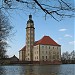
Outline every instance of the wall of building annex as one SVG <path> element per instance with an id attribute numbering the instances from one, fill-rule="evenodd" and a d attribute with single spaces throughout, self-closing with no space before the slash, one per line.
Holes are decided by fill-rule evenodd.
<path id="1" fill-rule="evenodd" d="M 39 61 L 39 55 L 40 57 L 39 52 L 39 45 L 35 45 L 37 46 L 34 46 L 33 51 L 33 61 Z"/>

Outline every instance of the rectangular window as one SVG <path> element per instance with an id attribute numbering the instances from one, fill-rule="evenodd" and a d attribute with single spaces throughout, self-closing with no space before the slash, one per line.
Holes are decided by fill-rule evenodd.
<path id="1" fill-rule="evenodd" d="M 49 50 L 49 55 L 51 55 L 51 52 Z"/>
<path id="2" fill-rule="evenodd" d="M 33 33 L 33 30 L 30 32 Z"/>
<path id="3" fill-rule="evenodd" d="M 33 34 L 30 36 L 33 37 Z"/>
<path id="4" fill-rule="evenodd" d="M 29 57 L 29 52 L 28 55 Z"/>
<path id="5" fill-rule="evenodd" d="M 38 50 L 37 53 L 38 55 Z"/>
<path id="6" fill-rule="evenodd" d="M 47 50 L 46 53 L 47 55 Z"/>
<path id="7" fill-rule="evenodd" d="M 50 50 L 50 45 L 49 48 Z"/>
<path id="8" fill-rule="evenodd" d="M 38 50 L 38 45 L 37 48 Z"/>
<path id="9" fill-rule="evenodd" d="M 53 55 L 53 59 L 55 59 L 55 55 Z"/>
<path id="10" fill-rule="evenodd" d="M 51 59 L 51 56 L 49 56 L 49 59 Z"/>
<path id="11" fill-rule="evenodd" d="M 35 58 L 36 60 L 36 57 Z"/>
<path id="12" fill-rule="evenodd" d="M 46 58 L 47 60 L 47 55 Z"/>
<path id="13" fill-rule="evenodd" d="M 41 47 L 44 48 L 44 46 Z"/>
<path id="14" fill-rule="evenodd" d="M 54 50 L 54 47 L 53 48 Z"/>
<path id="15" fill-rule="evenodd" d="M 35 53 L 36 55 L 36 52 Z"/>
<path id="16" fill-rule="evenodd" d="M 42 56 L 42 59 L 44 59 L 44 56 Z"/>
<path id="17" fill-rule="evenodd" d="M 59 55 L 57 55 L 57 59 L 59 59 Z"/>
<path id="18" fill-rule="evenodd" d="M 44 54 L 44 51 L 41 52 Z"/>
<path id="19" fill-rule="evenodd" d="M 29 58 L 28 59 L 29 61 Z"/>
<path id="20" fill-rule="evenodd" d="M 26 42 L 29 43 L 29 41 Z"/>
<path id="21" fill-rule="evenodd" d="M 38 55 L 37 58 L 38 60 Z"/>
<path id="22" fill-rule="evenodd" d="M 46 48 L 47 50 L 47 45 Z"/>

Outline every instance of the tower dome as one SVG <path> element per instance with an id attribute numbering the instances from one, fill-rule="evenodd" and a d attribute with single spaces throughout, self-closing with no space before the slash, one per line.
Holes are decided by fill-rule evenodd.
<path id="1" fill-rule="evenodd" d="M 29 15 L 29 21 L 28 19 L 27 24 L 30 23 L 34 23 L 32 19 L 32 15 Z"/>

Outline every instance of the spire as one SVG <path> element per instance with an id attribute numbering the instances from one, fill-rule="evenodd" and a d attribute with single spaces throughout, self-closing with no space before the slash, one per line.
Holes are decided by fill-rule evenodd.
<path id="1" fill-rule="evenodd" d="M 30 23 L 34 23 L 32 19 L 32 15 L 30 13 L 29 17 L 29 21 L 28 19 L 27 24 Z"/>
<path id="2" fill-rule="evenodd" d="M 29 20 L 32 20 L 32 15 L 30 13 L 29 18 Z"/>

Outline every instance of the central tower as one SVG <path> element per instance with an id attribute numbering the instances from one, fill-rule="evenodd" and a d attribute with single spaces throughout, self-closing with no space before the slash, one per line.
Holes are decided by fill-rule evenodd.
<path id="1" fill-rule="evenodd" d="M 27 21 L 26 34 L 26 59 L 24 60 L 29 61 L 33 61 L 33 49 L 34 43 L 35 39 L 34 41 L 35 37 L 35 33 L 33 32 L 35 32 L 34 23 L 32 19 L 32 15 L 29 15 L 29 20 Z"/>

